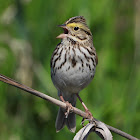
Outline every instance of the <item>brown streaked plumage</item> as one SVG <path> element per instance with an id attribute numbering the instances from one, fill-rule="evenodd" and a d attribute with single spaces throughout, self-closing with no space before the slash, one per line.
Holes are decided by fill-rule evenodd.
<path id="1" fill-rule="evenodd" d="M 75 106 L 76 104 L 77 97 L 79 98 L 87 113 L 92 117 L 92 114 L 90 113 L 85 105 L 79 96 L 79 92 L 89 84 L 92 80 L 94 76 L 96 67 L 98 60 L 95 49 L 93 45 L 92 34 L 86 23 L 85 17 L 81 16 L 77 16 L 71 18 L 61 25 L 58 25 L 64 29 L 64 33 L 60 34 L 57 38 L 61 38 L 61 43 L 58 44 L 53 53 L 51 60 L 51 74 L 52 80 L 54 84 L 58 91 L 58 95 L 62 101 L 67 101 L 73 105 L 71 106 Z M 56 129 L 57 133 L 59 131 L 66 125 L 71 132 L 75 132 L 76 128 L 76 124 L 75 115 L 74 113 L 70 113 L 66 119 L 65 112 L 65 111 L 60 108 L 57 116 L 56 123 Z"/>

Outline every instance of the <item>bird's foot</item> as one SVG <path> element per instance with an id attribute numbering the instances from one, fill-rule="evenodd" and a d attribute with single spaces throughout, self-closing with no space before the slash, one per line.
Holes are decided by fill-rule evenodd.
<path id="1" fill-rule="evenodd" d="M 92 121 L 94 119 L 92 113 L 87 109 L 85 109 L 86 117 L 87 118 Z"/>
<path id="2" fill-rule="evenodd" d="M 85 121 L 89 121 L 89 123 L 94 121 L 94 118 L 92 114 L 89 110 L 85 110 L 86 116 L 86 118 L 83 118 L 81 122 L 81 124 L 84 128 L 85 124 L 84 126 Z"/>
<path id="3" fill-rule="evenodd" d="M 68 118 L 69 113 L 72 113 L 70 112 L 74 109 L 73 108 L 72 104 L 67 101 L 65 101 L 66 105 L 66 107 L 65 118 Z"/>
<path id="4" fill-rule="evenodd" d="M 62 102 L 66 103 L 66 107 L 65 118 L 68 118 L 69 113 L 72 113 L 70 112 L 74 109 L 73 108 L 72 104 L 67 101 L 66 102 L 61 94 L 60 97 L 60 98 Z"/>

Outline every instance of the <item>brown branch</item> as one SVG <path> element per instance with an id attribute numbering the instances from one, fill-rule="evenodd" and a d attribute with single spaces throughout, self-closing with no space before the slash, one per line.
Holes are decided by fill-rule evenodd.
<path id="1" fill-rule="evenodd" d="M 38 91 L 28 87 L 15 81 L 12 79 L 10 79 L 10 78 L 0 74 L 0 81 L 1 81 L 8 84 L 16 87 L 32 94 L 39 97 L 44 99 L 62 108 L 66 109 L 66 104 L 63 102 L 47 95 Z M 117 134 L 130 140 L 138 140 L 138 139 L 118 129 L 113 127 L 106 124 L 106 125 L 110 131 L 111 131 Z M 87 117 L 86 113 L 75 107 L 74 106 L 72 111 L 76 114 L 84 118 L 89 119 L 91 119 Z M 96 119 L 95 120 L 96 122 Z"/>

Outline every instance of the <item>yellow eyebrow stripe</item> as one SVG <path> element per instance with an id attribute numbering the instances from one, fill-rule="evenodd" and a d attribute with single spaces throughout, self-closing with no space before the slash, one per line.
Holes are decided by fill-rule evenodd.
<path id="1" fill-rule="evenodd" d="M 65 26 L 70 27 L 78 27 L 82 29 L 87 33 L 85 34 L 92 35 L 90 31 L 87 26 L 81 23 L 69 23 Z"/>
<path id="2" fill-rule="evenodd" d="M 70 23 L 65 26 L 70 27 L 81 27 L 79 28 L 83 27 L 83 24 L 79 23 Z"/>

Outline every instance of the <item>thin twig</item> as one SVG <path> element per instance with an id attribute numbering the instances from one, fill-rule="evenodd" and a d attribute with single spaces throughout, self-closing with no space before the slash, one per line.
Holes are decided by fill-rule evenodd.
<path id="1" fill-rule="evenodd" d="M 34 95 L 44 99 L 62 108 L 66 109 L 66 104 L 63 102 L 47 95 L 31 88 L 29 88 L 29 87 L 19 83 L 14 80 L 10 78 L 0 74 L 0 81 L 1 81 L 8 84 L 16 87 L 21 89 Z M 117 134 L 130 140 L 138 140 L 138 139 L 120 130 L 106 124 L 106 125 L 110 131 L 111 131 Z M 87 117 L 86 113 L 75 107 L 74 106 L 72 111 L 76 114 L 84 118 L 89 119 L 91 119 Z"/>
<path id="2" fill-rule="evenodd" d="M 118 129 L 113 127 L 106 124 L 106 125 L 110 131 L 111 131 L 121 136 L 130 140 L 140 140 L 138 138 L 131 136 L 131 135 L 124 132 Z"/>

